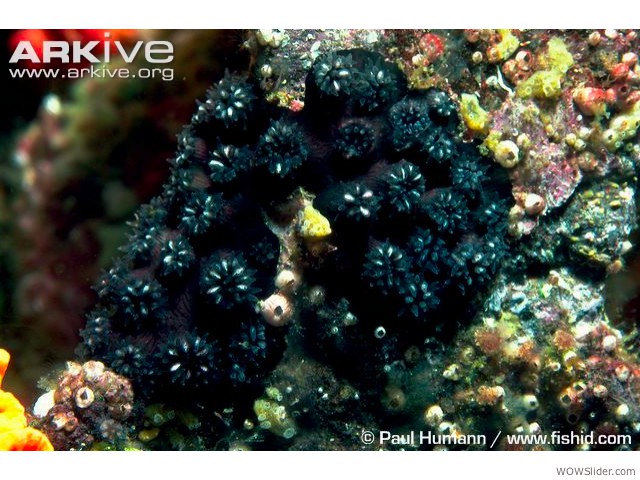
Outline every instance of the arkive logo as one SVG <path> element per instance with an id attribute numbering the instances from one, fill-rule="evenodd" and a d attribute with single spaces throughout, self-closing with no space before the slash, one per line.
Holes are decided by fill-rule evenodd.
<path id="1" fill-rule="evenodd" d="M 139 40 L 129 47 L 125 46 L 119 40 L 111 41 L 109 32 L 104 32 L 105 41 L 94 40 L 86 42 L 78 41 L 52 41 L 46 40 L 42 42 L 42 46 L 37 48 L 28 40 L 20 41 L 12 53 L 9 63 L 15 64 L 22 60 L 30 61 L 35 64 L 50 63 L 55 59 L 65 64 L 70 63 L 74 64 L 87 62 L 92 63 L 109 63 L 113 56 L 118 56 L 128 64 L 132 63 L 138 56 L 143 55 L 146 62 L 154 64 L 163 64 L 171 62 L 174 57 L 174 48 L 172 43 L 168 41 L 147 41 Z"/>

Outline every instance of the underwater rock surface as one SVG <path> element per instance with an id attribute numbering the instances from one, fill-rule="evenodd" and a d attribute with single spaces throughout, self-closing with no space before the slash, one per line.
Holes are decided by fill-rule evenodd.
<path id="1" fill-rule="evenodd" d="M 380 55 L 390 46 L 382 31 L 369 38 L 372 48 L 332 49 L 319 46 L 300 80 L 301 63 L 290 54 L 300 47 L 295 32 L 260 31 L 255 37 L 268 53 L 257 60 L 255 77 L 229 72 L 208 91 L 180 135 L 164 192 L 137 212 L 124 253 L 97 284 L 98 303 L 88 316 L 78 351 L 81 361 L 98 361 L 132 383 L 133 407 L 103 432 L 93 424 L 78 428 L 100 438 L 94 448 L 189 449 L 488 449 L 487 444 L 366 443 L 361 432 L 391 431 L 399 437 L 418 430 L 453 439 L 504 434 L 496 449 L 637 449 L 640 433 L 640 393 L 636 325 L 633 318 L 611 321 L 604 288 L 609 278 L 625 268 L 625 255 L 632 251 L 636 226 L 637 105 L 633 80 L 614 79 L 608 102 L 595 105 L 592 90 L 581 90 L 585 74 L 575 65 L 584 64 L 591 34 L 538 35 L 534 32 L 471 30 L 457 33 L 392 33 L 399 55 Z M 603 435 L 611 442 L 594 443 L 585 438 L 572 445 L 512 440 L 550 433 Z M 496 71 L 493 81 L 480 82 L 472 95 L 468 71 L 445 77 L 464 56 L 478 79 Z M 296 80 L 279 89 L 270 67 L 286 71 L 287 62 L 295 63 Z M 58 448 L 92 448 L 85 436 L 80 444 L 55 440 Z M 606 52 L 636 44 L 626 36 Z M 618 87 L 628 80 L 631 92 Z"/>

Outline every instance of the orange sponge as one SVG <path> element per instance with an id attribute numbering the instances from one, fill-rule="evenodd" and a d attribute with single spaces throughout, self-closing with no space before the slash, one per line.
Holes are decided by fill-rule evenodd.
<path id="1" fill-rule="evenodd" d="M 38 430 L 27 426 L 27 420 L 24 407 L 13 394 L 6 392 L 2 390 L 2 381 L 6 372 L 10 358 L 9 354 L 6 350 L 0 349 L 0 451 L 52 451 L 53 447 L 46 436 Z"/>

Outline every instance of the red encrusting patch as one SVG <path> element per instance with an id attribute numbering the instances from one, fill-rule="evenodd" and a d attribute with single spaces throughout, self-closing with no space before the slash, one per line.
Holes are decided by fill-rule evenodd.
<path id="1" fill-rule="evenodd" d="M 444 53 L 445 45 L 443 38 L 436 34 L 430 33 L 426 33 L 420 38 L 419 45 L 425 60 L 426 65 L 430 64 Z"/>

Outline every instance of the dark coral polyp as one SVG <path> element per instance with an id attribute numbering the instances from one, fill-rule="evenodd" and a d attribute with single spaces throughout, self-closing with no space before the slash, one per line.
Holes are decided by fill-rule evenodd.
<path id="1" fill-rule="evenodd" d="M 231 253 L 221 258 L 215 257 L 205 262 L 201 270 L 202 276 L 200 281 L 201 291 L 206 297 L 210 304 L 225 310 L 230 310 L 244 305 L 249 306 L 253 305 L 258 300 L 254 295 L 256 290 L 253 284 L 255 280 L 253 270 L 249 268 L 241 253 Z"/>
<path id="2" fill-rule="evenodd" d="M 105 361 L 120 373 L 143 372 L 132 376 L 137 392 L 142 399 L 155 400 L 162 393 L 164 402 L 225 402 L 236 388 L 259 386 L 283 355 L 287 328 L 268 326 L 256 311 L 256 302 L 274 292 L 279 243 L 264 219 L 300 188 L 315 197 L 314 205 L 332 225 L 331 245 L 321 261 L 301 257 L 305 288 L 321 286 L 327 295 L 321 306 L 298 295 L 298 319 L 310 345 L 337 369 L 353 377 L 365 371 L 375 374 L 355 380 L 364 383 L 374 380 L 384 364 L 400 357 L 402 349 L 438 332 L 457 328 L 453 319 L 442 312 L 465 312 L 478 289 L 491 278 L 507 247 L 502 239 L 504 213 L 500 189 L 493 181 L 473 146 L 459 144 L 456 106 L 445 92 L 435 89 L 409 91 L 402 71 L 378 54 L 363 50 L 345 50 L 320 55 L 307 74 L 305 108 L 297 114 L 265 103 L 252 80 L 228 74 L 212 88 L 180 135 L 170 179 L 161 195 L 139 211 L 126 255 L 100 282 L 101 300 L 83 332 L 82 356 Z M 216 385 L 216 396 L 184 396 L 181 391 L 203 391 Z M 381 325 L 387 333 L 383 339 L 375 338 L 373 331 Z"/>
<path id="3" fill-rule="evenodd" d="M 375 133 L 372 127 L 363 122 L 357 120 L 353 120 L 339 127 L 336 134 L 335 145 L 341 156 L 345 159 L 359 159 L 367 156 L 372 150 L 375 143 Z"/>
<path id="4" fill-rule="evenodd" d="M 267 131 L 260 139 L 257 148 L 255 163 L 256 166 L 263 165 L 267 167 L 269 173 L 281 177 L 286 177 L 306 161 L 309 155 L 309 149 L 304 140 L 304 132 L 301 131 L 296 123 L 276 120 L 272 121 Z"/>

